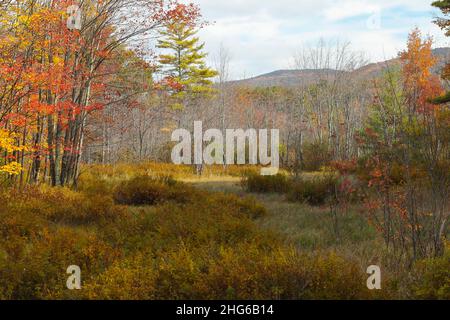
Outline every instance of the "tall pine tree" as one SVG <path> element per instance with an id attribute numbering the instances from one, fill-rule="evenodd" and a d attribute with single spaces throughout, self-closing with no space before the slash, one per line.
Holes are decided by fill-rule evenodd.
<path id="1" fill-rule="evenodd" d="M 162 37 L 158 42 L 158 48 L 166 50 L 168 53 L 161 54 L 159 58 L 162 73 L 165 75 L 165 83 L 167 88 L 170 92 L 174 102 L 172 106 L 175 109 L 182 109 L 200 98 L 209 96 L 214 93 L 212 78 L 218 75 L 218 72 L 208 67 L 205 60 L 207 54 L 202 51 L 204 47 L 204 43 L 199 43 L 200 39 L 196 36 L 198 29 L 182 21 L 168 23 L 160 33 Z"/>

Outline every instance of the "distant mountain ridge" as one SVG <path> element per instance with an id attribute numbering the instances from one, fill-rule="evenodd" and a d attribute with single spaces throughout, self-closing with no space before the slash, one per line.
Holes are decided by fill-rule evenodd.
<path id="1" fill-rule="evenodd" d="M 289 70 L 277 70 L 269 73 L 246 79 L 228 82 L 231 85 L 235 85 L 253 87 L 269 87 L 274 86 L 287 87 L 291 87 L 303 84 L 304 85 L 310 84 L 325 75 L 332 76 L 333 73 L 346 72 L 327 69 L 315 70 L 311 69 L 297 70 Z M 363 79 L 368 79 L 379 76 L 386 67 L 396 65 L 400 63 L 400 58 L 395 58 L 383 62 L 371 63 L 351 72 L 352 76 Z M 450 48 L 437 48 L 433 50 L 433 55 L 438 58 L 438 62 L 433 69 L 433 73 L 440 74 L 440 72 L 446 63 L 450 61 Z"/>

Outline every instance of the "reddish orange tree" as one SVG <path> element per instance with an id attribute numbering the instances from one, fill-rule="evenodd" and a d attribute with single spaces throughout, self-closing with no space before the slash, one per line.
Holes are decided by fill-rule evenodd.
<path id="1" fill-rule="evenodd" d="M 429 104 L 430 98 L 442 94 L 443 90 L 438 77 L 432 75 L 431 68 L 437 63 L 431 51 L 432 42 L 430 38 L 422 39 L 420 31 L 416 29 L 409 36 L 407 50 L 400 54 L 401 66 L 399 70 L 389 70 L 382 81 L 377 83 L 377 92 L 367 126 L 360 134 L 359 140 L 366 153 L 366 166 L 368 170 L 369 187 L 376 191 L 377 197 L 368 200 L 368 208 L 371 213 L 371 218 L 379 230 L 383 232 L 386 243 L 403 255 L 416 259 L 427 256 L 443 254 L 443 240 L 447 233 L 448 205 L 448 196 L 450 177 L 448 171 L 449 162 L 448 113 L 446 108 Z"/>
<path id="2" fill-rule="evenodd" d="M 117 54 L 129 51 L 144 51 L 148 49 L 142 46 L 150 35 L 156 35 L 159 28 L 172 19 L 181 19 L 197 21 L 198 7 L 182 5 L 176 1 L 126 0 L 83 1 L 80 5 L 81 19 L 80 30 L 67 29 L 68 7 L 75 3 L 71 0 L 41 1 L 19 0 L 1 3 L 0 19 L 0 126 L 17 148 L 0 147 L 3 156 L 0 165 L 24 169 L 19 176 L 21 182 L 32 182 L 48 181 L 53 185 L 65 185 L 75 183 L 79 174 L 79 165 L 84 147 L 87 125 L 92 112 L 107 104 L 113 104 L 124 99 L 129 93 L 116 95 L 117 101 L 112 101 L 106 90 L 114 72 L 112 60 L 125 63 Z"/>

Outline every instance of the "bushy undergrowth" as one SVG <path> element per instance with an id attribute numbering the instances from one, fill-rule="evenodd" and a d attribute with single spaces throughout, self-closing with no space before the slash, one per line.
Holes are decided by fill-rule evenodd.
<path id="1" fill-rule="evenodd" d="M 447 243 L 447 248 L 443 257 L 439 257 L 437 258 L 424 260 L 418 263 L 415 268 L 413 274 L 415 275 L 414 280 L 412 285 L 414 289 L 414 298 L 425 299 L 435 299 L 450 300 L 450 243 Z"/>
<path id="2" fill-rule="evenodd" d="M 78 264 L 87 274 L 99 272 L 121 256 L 121 250 L 104 241 L 96 231 L 87 226 L 98 227 L 108 223 L 114 223 L 126 216 L 127 212 L 121 207 L 115 206 L 111 198 L 107 199 L 102 197 L 95 199 L 87 198 L 83 195 L 64 189 L 49 190 L 34 188 L 20 190 L 2 191 L 0 213 L 0 299 L 36 299 L 45 298 L 49 293 L 64 287 L 66 276 L 65 271 L 67 267 L 73 264 Z"/>
<path id="3" fill-rule="evenodd" d="M 356 299 L 395 297 L 391 290 L 374 293 L 365 288 L 367 276 L 357 260 L 328 252 L 305 253 L 288 244 L 283 236 L 260 228 L 255 220 L 267 215 L 266 209 L 254 198 L 198 190 L 165 176 L 132 174 L 127 181 L 102 180 L 97 186 L 94 181 L 86 180 L 77 192 L 61 188 L 30 187 L 22 190 L 13 189 L 1 190 L 0 199 L 0 299 Z M 448 265 L 447 259 L 435 262 L 424 262 L 423 281 L 416 281 L 409 285 L 410 293 L 422 297 L 445 297 Z M 66 288 L 66 268 L 71 265 L 79 265 L 82 272 L 82 290 L 71 291 Z M 276 185 L 283 185 L 283 178 L 278 177 Z"/>
<path id="4" fill-rule="evenodd" d="M 294 249 L 276 246 L 268 247 L 256 242 L 244 243 L 233 246 L 191 248 L 181 245 L 170 250 L 162 260 L 153 261 L 152 257 L 138 255 L 122 261 L 108 269 L 93 281 L 88 283 L 83 294 L 83 298 L 132 299 L 280 299 L 355 299 L 370 298 L 371 294 L 362 284 L 365 277 L 356 263 L 347 261 L 335 255 L 324 255 L 300 254 Z M 154 268 L 148 268 L 151 263 Z"/>
<path id="5" fill-rule="evenodd" d="M 321 172 L 305 177 L 304 176 L 296 177 L 280 174 L 273 176 L 264 176 L 256 174 L 248 174 L 242 178 L 241 183 L 243 187 L 247 192 L 260 193 L 274 193 L 285 194 L 288 201 L 306 203 L 313 206 L 319 206 L 331 203 L 346 202 L 357 202 L 362 199 L 358 191 L 358 180 L 349 176 L 340 176 L 332 171 L 330 172 Z"/>
<path id="6" fill-rule="evenodd" d="M 276 193 L 285 194 L 288 201 L 307 203 L 314 206 L 317 205 L 322 205 L 326 203 L 326 201 L 334 196 L 336 188 L 338 188 L 339 182 L 337 178 L 331 175 L 322 175 L 312 178 L 296 178 L 281 174 L 273 176 L 264 176 L 256 174 L 250 174 L 243 177 L 242 184 L 246 191 L 257 193 Z"/>
<path id="7" fill-rule="evenodd" d="M 53 189 L 32 187 L 22 190 L 3 190 L 0 197 L 2 205 L 0 211 L 0 299 L 80 298 L 76 293 L 65 288 L 67 266 L 80 265 L 86 286 L 94 285 L 108 270 L 140 255 L 147 258 L 146 272 L 162 272 L 156 266 L 170 258 L 170 253 L 182 245 L 188 251 L 203 247 L 206 251 L 217 250 L 223 246 L 235 246 L 242 242 L 261 241 L 261 245 L 271 247 L 271 242 L 278 243 L 273 236 L 259 234 L 252 220 L 266 214 L 265 209 L 252 198 L 244 198 L 234 195 L 200 193 L 184 185 L 165 179 L 136 178 L 126 184 L 132 189 L 133 182 L 145 194 L 156 185 L 165 187 L 169 197 L 159 199 L 157 207 L 125 207 L 114 203 L 112 195 L 92 195 L 60 188 Z M 171 292 L 160 289 L 159 296 L 171 297 Z M 136 298 L 133 288 L 129 288 L 127 298 Z M 127 288 L 123 288 L 118 294 L 125 294 Z M 105 298 L 98 292 L 94 298 Z M 91 291 L 86 289 L 81 296 Z"/>
<path id="8" fill-rule="evenodd" d="M 291 183 L 288 176 L 283 174 L 279 174 L 272 176 L 263 176 L 257 173 L 251 173 L 244 176 L 242 180 L 242 185 L 248 192 L 263 193 L 286 193 L 290 188 Z"/>
<path id="9" fill-rule="evenodd" d="M 287 199 L 291 201 L 304 202 L 314 206 L 317 205 L 324 205 L 327 201 L 329 199 L 334 197 L 338 182 L 336 178 L 332 177 L 320 177 L 322 178 L 306 179 L 301 179 L 297 180 L 291 184 L 291 187 L 287 194 Z"/>
<path id="10" fill-rule="evenodd" d="M 117 203 L 127 205 L 154 205 L 170 201 L 181 203 L 186 203 L 192 201 L 201 196 L 195 189 L 186 185 L 177 183 L 176 181 L 169 177 L 157 178 L 146 176 L 140 176 L 118 184 L 114 192 L 114 198 Z"/>

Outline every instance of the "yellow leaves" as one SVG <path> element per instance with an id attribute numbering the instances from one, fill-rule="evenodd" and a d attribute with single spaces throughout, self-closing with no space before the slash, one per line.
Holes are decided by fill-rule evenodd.
<path id="1" fill-rule="evenodd" d="M 17 21 L 16 23 L 19 24 L 26 26 L 28 26 L 30 22 L 30 18 L 29 16 L 21 15 L 22 16 L 18 16 Z"/>
<path id="2" fill-rule="evenodd" d="M 14 150 L 14 138 L 10 133 L 5 130 L 0 130 L 0 149 L 3 149 L 7 151 L 8 152 L 13 152 Z"/>
<path id="3" fill-rule="evenodd" d="M 22 151 L 26 148 L 22 146 L 17 146 L 15 143 L 16 139 L 16 135 L 0 128 L 0 151 L 6 151 L 7 153 L 11 153 L 17 151 Z M 18 175 L 22 171 L 22 167 L 19 163 L 15 162 L 11 162 L 5 165 L 0 166 L 0 173 L 5 173 L 13 175 Z"/>
<path id="4" fill-rule="evenodd" d="M 19 175 L 22 171 L 22 167 L 19 163 L 15 162 L 12 162 L 8 164 L 3 166 L 0 166 L 0 173 L 6 173 L 12 175 Z"/>
<path id="5" fill-rule="evenodd" d="M 60 66 L 64 65 L 64 60 L 63 58 L 58 56 L 54 56 L 53 59 L 53 63 L 56 65 L 60 65 Z"/>
<path id="6" fill-rule="evenodd" d="M 8 132 L 8 131 L 1 129 L 0 130 L 0 150 L 3 150 L 9 153 L 17 151 L 21 151 L 25 150 L 25 146 L 17 146 L 15 143 L 17 136 L 16 134 Z"/>

